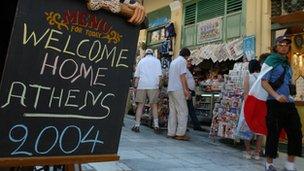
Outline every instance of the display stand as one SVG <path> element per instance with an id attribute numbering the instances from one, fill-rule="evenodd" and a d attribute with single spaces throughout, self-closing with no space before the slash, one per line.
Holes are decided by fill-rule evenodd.
<path id="1" fill-rule="evenodd" d="M 235 135 L 239 117 L 240 116 L 241 108 L 243 100 L 243 76 L 247 68 L 247 63 L 236 63 L 233 70 L 229 70 L 229 75 L 224 75 L 225 83 L 225 87 L 222 88 L 221 93 L 221 99 L 220 103 L 215 104 L 215 107 L 213 113 L 213 117 L 211 126 L 210 137 L 214 140 L 216 136 L 224 138 L 235 139 Z"/>

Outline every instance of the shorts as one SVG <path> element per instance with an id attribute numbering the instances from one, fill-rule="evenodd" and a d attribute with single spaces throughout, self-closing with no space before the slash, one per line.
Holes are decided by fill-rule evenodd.
<path id="1" fill-rule="evenodd" d="M 145 103 L 146 98 L 148 95 L 149 103 L 149 104 L 153 104 L 158 103 L 159 99 L 159 90 L 157 89 L 138 89 L 140 90 L 136 90 L 136 93 L 135 102 L 141 103 Z"/>

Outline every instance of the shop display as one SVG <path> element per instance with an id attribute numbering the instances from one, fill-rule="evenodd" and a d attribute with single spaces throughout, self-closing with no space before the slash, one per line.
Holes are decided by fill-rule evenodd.
<path id="1" fill-rule="evenodd" d="M 219 99 L 219 93 L 215 92 L 211 93 L 213 92 L 205 93 L 207 92 L 201 92 L 199 96 L 198 94 L 196 97 L 195 103 L 195 110 L 197 117 L 200 122 L 209 122 L 209 124 L 212 120 L 213 114 L 213 109 L 215 104 L 220 102 Z"/>
<path id="2" fill-rule="evenodd" d="M 239 117 L 241 110 L 243 99 L 243 76 L 248 67 L 246 63 L 235 63 L 233 70 L 230 70 L 228 75 L 224 75 L 224 81 L 226 86 L 222 87 L 220 98 L 221 97 L 220 103 L 216 103 L 213 112 L 213 117 L 211 126 L 210 137 L 214 138 L 216 135 L 223 138 L 227 138 L 234 139 Z"/>
<path id="3" fill-rule="evenodd" d="M 214 76 L 214 78 L 210 78 L 206 80 L 204 80 L 199 83 L 200 85 L 200 89 L 204 92 L 220 92 L 223 86 L 224 86 L 224 82 L 222 81 L 224 81 L 222 77 L 222 75 L 216 75 L 218 76 Z"/>
<path id="4" fill-rule="evenodd" d="M 197 49 L 193 50 L 192 51 L 190 58 L 192 59 L 192 64 L 196 65 L 200 64 L 203 60 L 208 59 L 212 59 L 213 62 L 220 62 L 228 60 L 236 60 L 240 59 L 243 55 L 243 39 L 239 38 L 226 43 L 210 44 L 199 47 Z"/>

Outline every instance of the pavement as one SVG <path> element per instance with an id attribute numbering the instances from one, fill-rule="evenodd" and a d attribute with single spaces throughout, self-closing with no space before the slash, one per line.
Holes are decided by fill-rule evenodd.
<path id="1" fill-rule="evenodd" d="M 155 134 L 152 129 L 145 126 L 141 126 L 140 134 L 131 131 L 134 119 L 132 116 L 126 115 L 124 122 L 125 125 L 122 130 L 118 153 L 120 160 L 112 162 L 92 163 L 82 165 L 82 170 L 85 171 L 263 171 L 264 169 L 265 157 L 258 160 L 251 159 L 249 160 L 243 158 L 241 149 L 218 140 L 214 142 L 208 138 L 208 132 L 196 131 L 191 129 L 186 133 L 191 137 L 191 141 L 180 141 L 166 137 L 166 130 L 162 130 L 162 134 Z M 286 158 L 286 154 L 280 153 L 279 158 L 275 160 L 275 164 L 278 170 L 278 171 L 283 170 L 283 166 Z M 304 171 L 304 158 L 297 158 L 296 164 L 299 171 Z"/>

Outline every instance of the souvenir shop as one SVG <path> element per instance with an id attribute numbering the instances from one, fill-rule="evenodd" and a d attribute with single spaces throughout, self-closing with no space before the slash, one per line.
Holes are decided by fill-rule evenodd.
<path id="1" fill-rule="evenodd" d="M 235 39 L 225 43 L 210 44 L 193 49 L 190 58 L 194 67 L 191 70 L 197 83 L 196 92 L 196 96 L 194 99 L 194 104 L 198 120 L 204 124 L 211 126 L 211 130 L 215 130 L 224 129 L 221 134 L 215 134 L 218 136 L 229 138 L 233 136 L 231 132 L 237 125 L 239 115 L 242 103 L 242 84 L 243 74 L 247 68 L 247 67 L 243 57 L 245 53 L 248 58 L 244 59 L 249 61 L 255 53 L 254 45 L 254 37 L 248 37 Z M 169 113 L 167 90 L 167 75 L 169 63 L 165 67 L 162 61 L 164 75 L 163 84 L 160 94 L 159 111 L 159 120 L 161 128 L 166 128 L 167 124 L 167 117 Z M 149 105 L 146 105 L 143 115 L 142 120 L 143 125 L 152 126 L 152 117 Z M 222 120 L 220 122 L 210 125 L 215 121 Z M 161 56 L 161 59 L 168 56 Z M 223 112 L 228 111 L 228 114 Z M 246 50 L 246 45 L 248 46 Z"/>
<path id="2" fill-rule="evenodd" d="M 211 44 L 200 47 L 194 50 L 191 56 L 192 63 L 196 68 L 207 69 L 203 72 L 208 73 L 208 78 L 198 78 L 196 94 L 196 99 L 195 106 L 199 120 L 205 122 L 207 121 L 211 123 L 210 132 L 211 137 L 219 136 L 225 138 L 234 138 L 234 131 L 237 126 L 243 99 L 243 76 L 247 69 L 248 65 L 247 61 L 255 58 L 254 37 L 250 36 L 251 37 L 240 38 L 223 43 L 217 44 Z M 212 64 L 207 68 L 206 64 L 209 60 Z M 200 69 L 194 69 L 194 74 L 195 76 L 195 71 Z M 204 74 L 197 74 L 201 76 Z"/>

